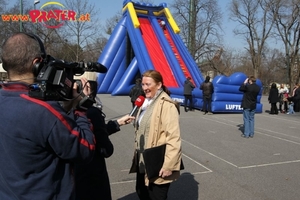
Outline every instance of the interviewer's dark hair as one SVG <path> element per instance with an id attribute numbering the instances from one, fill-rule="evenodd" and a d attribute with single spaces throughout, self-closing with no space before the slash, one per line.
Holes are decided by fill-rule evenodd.
<path id="1" fill-rule="evenodd" d="M 147 71 L 143 74 L 143 77 L 149 77 L 153 79 L 155 83 L 159 83 L 160 82 L 162 83 L 162 87 L 163 91 L 167 93 L 169 95 L 170 95 L 170 91 L 168 89 L 164 84 L 163 82 L 163 78 L 161 74 L 159 74 L 161 73 L 155 70 L 149 70 Z"/>
<path id="2" fill-rule="evenodd" d="M 36 40 L 23 33 L 15 33 L 6 40 L 3 45 L 2 50 L 1 59 L 3 63 L 3 68 L 8 72 L 8 76 L 10 74 L 14 74 L 21 75 L 25 73 L 29 73 L 33 72 L 32 65 L 33 59 L 41 57 L 41 53 L 40 49 L 39 44 Z"/>

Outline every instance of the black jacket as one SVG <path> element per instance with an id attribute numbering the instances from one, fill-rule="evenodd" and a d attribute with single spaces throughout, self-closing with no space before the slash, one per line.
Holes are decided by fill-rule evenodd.
<path id="1" fill-rule="evenodd" d="M 195 87 L 195 86 L 191 81 L 187 79 L 186 81 L 185 79 L 184 86 L 184 95 L 192 95 L 192 92 Z"/>
<path id="2" fill-rule="evenodd" d="M 144 94 L 143 90 L 141 85 L 136 85 L 138 84 L 134 85 L 131 89 L 129 93 L 129 97 L 131 98 L 131 102 L 135 102 L 135 101 L 139 96 Z"/>
<path id="3" fill-rule="evenodd" d="M 269 94 L 268 99 L 269 103 L 275 103 L 279 102 L 279 96 L 278 89 L 276 88 L 271 88 Z"/>
<path id="4" fill-rule="evenodd" d="M 203 97 L 207 98 L 211 98 L 212 95 L 214 91 L 214 88 L 213 83 L 209 82 L 203 82 L 200 87 L 201 91 L 202 89 Z"/>
<path id="5" fill-rule="evenodd" d="M 75 165 L 75 182 L 76 200 L 92 200 L 96 199 L 107 200 L 112 200 L 111 194 L 110 183 L 108 174 L 106 166 L 105 158 L 110 157 L 113 153 L 114 148 L 108 136 L 120 130 L 117 121 L 110 121 L 105 125 L 105 114 L 99 109 L 95 107 L 91 107 L 87 112 L 87 116 L 91 121 L 93 125 L 93 130 L 96 140 L 96 151 L 94 157 L 90 163 L 86 164 L 79 164 Z"/>
<path id="6" fill-rule="evenodd" d="M 252 109 L 250 110 L 256 109 L 256 107 L 257 97 L 260 91 L 260 87 L 255 83 L 251 84 L 242 84 L 238 90 L 244 92 L 243 98 L 242 100 L 241 107 L 245 109 Z"/>

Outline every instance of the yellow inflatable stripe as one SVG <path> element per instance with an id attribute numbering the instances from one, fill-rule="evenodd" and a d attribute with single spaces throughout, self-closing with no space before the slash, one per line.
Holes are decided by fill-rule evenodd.
<path id="1" fill-rule="evenodd" d="M 136 9 L 136 11 L 135 9 L 136 13 L 144 14 L 147 15 L 148 13 L 148 11 L 146 10 L 140 10 Z"/>
<path id="2" fill-rule="evenodd" d="M 130 15 L 134 28 L 139 28 L 140 26 L 140 24 L 138 20 L 137 15 L 136 13 L 132 2 L 129 2 L 123 9 L 122 8 L 123 12 L 127 9 L 128 9 Z"/>
<path id="3" fill-rule="evenodd" d="M 180 31 L 179 26 L 178 28 L 177 24 L 171 14 L 168 8 L 164 8 L 164 12 L 168 21 L 172 28 L 174 32 L 174 33 L 178 34 Z"/>

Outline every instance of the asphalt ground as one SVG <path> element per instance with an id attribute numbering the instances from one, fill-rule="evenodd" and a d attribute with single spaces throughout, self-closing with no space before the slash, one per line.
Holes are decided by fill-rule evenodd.
<path id="1" fill-rule="evenodd" d="M 181 106 L 180 122 L 183 158 L 185 169 L 181 171 L 181 176 L 176 182 L 172 183 L 169 192 L 169 200 L 286 200 L 300 200 L 300 194 L 300 126 L 299 122 L 300 112 L 293 115 L 282 114 L 276 115 L 269 115 L 270 104 L 267 103 L 267 96 L 262 96 L 263 112 L 255 115 L 255 133 L 254 138 L 242 138 L 243 119 L 241 113 L 224 113 L 204 116 L 202 111 L 185 112 Z M 137 200 L 138 198 L 135 192 L 135 174 L 128 174 L 133 154 L 134 138 L 134 127 L 130 124 L 121 127 L 121 131 L 110 136 L 115 148 L 114 154 L 106 160 L 110 178 L 113 200 Z M 106 115 L 106 120 L 115 119 L 131 111 L 131 105 L 129 96 L 112 96 L 108 94 L 100 94 L 99 96 L 104 106 L 103 110 Z"/>

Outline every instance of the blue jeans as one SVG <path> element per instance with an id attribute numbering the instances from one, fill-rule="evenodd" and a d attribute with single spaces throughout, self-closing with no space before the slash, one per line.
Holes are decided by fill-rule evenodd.
<path id="1" fill-rule="evenodd" d="M 288 114 L 289 113 L 290 114 L 294 114 L 294 103 L 293 103 L 289 104 Z"/>
<path id="2" fill-rule="evenodd" d="M 244 109 L 243 112 L 244 128 L 244 134 L 246 137 L 253 136 L 254 134 L 254 121 L 255 109 L 252 110 L 248 109 Z"/>

